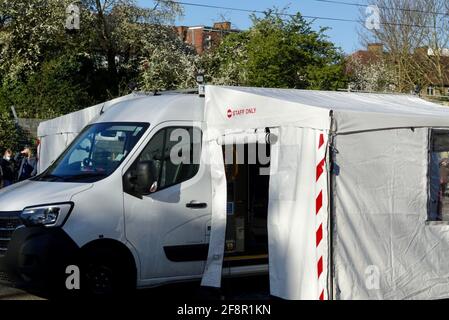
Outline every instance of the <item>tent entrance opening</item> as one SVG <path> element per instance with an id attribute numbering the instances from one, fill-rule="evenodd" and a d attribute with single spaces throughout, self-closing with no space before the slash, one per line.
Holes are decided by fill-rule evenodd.
<path id="1" fill-rule="evenodd" d="M 235 266 L 251 264 L 264 264 L 268 262 L 268 240 L 267 223 L 270 159 L 270 144 L 253 143 L 251 144 L 237 144 L 224 146 L 225 164 L 225 169 L 227 181 L 227 218 L 225 252 L 224 262 L 229 266 Z"/>

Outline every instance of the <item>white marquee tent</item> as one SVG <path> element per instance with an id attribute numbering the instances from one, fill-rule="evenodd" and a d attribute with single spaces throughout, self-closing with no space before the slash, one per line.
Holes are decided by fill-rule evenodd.
<path id="1" fill-rule="evenodd" d="M 209 128 L 217 129 L 224 136 L 228 130 L 268 128 L 278 136 L 278 142 L 272 145 L 268 219 L 270 283 L 271 294 L 290 299 L 400 299 L 449 297 L 449 264 L 446 258 L 449 247 L 449 225 L 442 223 L 428 224 L 429 183 L 428 174 L 430 128 L 449 128 L 449 108 L 431 103 L 414 96 L 399 95 L 227 87 L 208 86 L 206 90 L 205 120 Z M 213 258 L 222 252 L 222 247 L 214 243 L 214 236 L 222 240 L 224 231 L 222 226 L 212 234 L 208 265 L 213 265 Z M 212 285 L 217 284 L 217 278 L 209 275 L 218 272 L 211 268 L 206 270 L 202 283 Z M 212 214 L 219 217 L 225 214 L 222 209 Z M 331 162 L 334 170 L 330 174 Z"/>

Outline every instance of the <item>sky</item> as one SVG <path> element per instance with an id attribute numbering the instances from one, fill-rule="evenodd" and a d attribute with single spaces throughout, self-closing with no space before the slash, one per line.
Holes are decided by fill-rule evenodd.
<path id="1" fill-rule="evenodd" d="M 252 10 L 263 10 L 274 7 L 283 8 L 288 6 L 287 13 L 296 13 L 298 10 L 302 15 L 326 17 L 356 20 L 360 19 L 359 12 L 360 8 L 355 6 L 350 6 L 333 3 L 328 3 L 311 0 L 292 0 L 288 1 L 280 0 L 179 0 L 179 1 L 192 3 Z M 220 9 L 188 6 L 184 6 L 184 16 L 176 20 L 177 25 L 185 25 L 189 26 L 198 25 L 202 25 L 211 26 L 214 22 L 223 20 L 222 17 L 231 22 L 234 28 L 245 30 L 252 25 L 248 13 Z M 346 53 L 351 53 L 361 48 L 358 33 L 357 34 L 358 23 L 353 22 L 322 20 L 318 19 L 313 22 L 313 26 L 317 29 L 320 27 L 328 27 L 330 28 L 326 33 L 332 41 Z M 143 7 L 153 5 L 153 0 L 138 0 L 138 4 Z M 343 2 L 348 2 L 365 4 L 365 0 L 346 0 Z"/>

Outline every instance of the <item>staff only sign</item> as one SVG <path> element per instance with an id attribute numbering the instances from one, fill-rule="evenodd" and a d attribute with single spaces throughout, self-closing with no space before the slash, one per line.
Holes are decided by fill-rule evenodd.
<path id="1" fill-rule="evenodd" d="M 230 119 L 234 117 L 239 116 L 255 114 L 257 110 L 256 109 L 255 107 L 250 107 L 248 108 L 241 108 L 235 109 L 229 108 L 227 111 L 227 117 Z"/>

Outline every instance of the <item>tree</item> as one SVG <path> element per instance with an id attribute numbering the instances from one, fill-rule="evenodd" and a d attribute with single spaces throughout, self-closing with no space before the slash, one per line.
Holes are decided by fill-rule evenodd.
<path id="1" fill-rule="evenodd" d="M 80 56 L 76 55 L 63 55 L 43 62 L 35 73 L 30 74 L 24 81 L 4 81 L 0 91 L 0 106 L 7 110 L 11 105 L 15 106 L 16 110 L 21 117 L 42 119 L 55 117 L 78 110 L 80 106 L 89 105 L 93 103 L 92 98 L 88 95 L 89 77 L 90 70 L 86 68 L 86 64 Z"/>
<path id="2" fill-rule="evenodd" d="M 360 34 L 362 42 L 365 46 L 368 42 L 380 42 L 386 47 L 386 62 L 394 68 L 396 90 L 400 92 L 408 92 L 414 89 L 416 85 L 423 87 L 431 84 L 443 87 L 444 85 L 449 83 L 449 61 L 447 55 L 447 50 L 449 43 L 449 20 L 447 14 L 441 14 L 449 10 L 449 3 L 445 0 L 371 0 L 370 4 L 377 7 L 379 18 L 379 26 L 369 29 L 362 27 Z M 361 13 L 362 21 L 365 17 L 364 9 Z"/>
<path id="3" fill-rule="evenodd" d="M 140 88 L 145 91 L 155 91 L 175 89 L 191 88 L 196 86 L 196 81 L 195 76 L 198 62 L 198 58 L 193 48 L 185 44 L 174 32 L 170 27 L 153 34 L 153 38 L 145 40 L 144 48 L 145 54 L 142 58 L 141 65 Z"/>
<path id="4" fill-rule="evenodd" d="M 247 54 L 247 46 L 249 39 L 249 32 L 240 32 L 238 33 L 233 33 L 228 35 L 222 40 L 221 44 L 212 51 L 206 53 L 201 57 L 200 62 L 201 66 L 206 72 L 206 78 L 207 82 L 219 85 L 243 85 L 248 83 L 248 78 L 246 64 L 248 59 Z"/>
<path id="5" fill-rule="evenodd" d="M 182 12 L 180 5 L 170 0 L 159 1 L 151 8 L 139 8 L 134 0 L 84 0 L 74 3 L 80 7 L 80 29 L 68 31 L 65 26 L 67 16 L 66 9 L 73 1 L 69 0 L 27 0 L 21 1 L 5 0 L 0 3 L 0 109 L 8 110 L 11 105 L 15 105 L 20 117 L 30 117 L 49 118 L 82 108 L 127 93 L 136 88 L 140 76 L 142 58 L 146 56 L 150 41 L 157 41 L 157 34 L 166 32 L 163 25 L 171 21 Z"/>
<path id="6" fill-rule="evenodd" d="M 90 11 L 94 18 L 94 29 L 92 42 L 98 45 L 97 51 L 100 51 L 108 71 L 108 83 L 113 95 L 119 95 L 125 93 L 129 83 L 125 83 L 123 89 L 123 78 L 131 78 L 133 83 L 137 81 L 141 58 L 144 53 L 144 46 L 147 45 L 154 32 L 159 33 L 165 33 L 163 24 L 173 22 L 175 17 L 182 14 L 182 8 L 176 1 L 155 1 L 153 8 L 144 8 L 138 7 L 136 1 L 132 0 L 84 0 L 83 4 Z"/>
<path id="7" fill-rule="evenodd" d="M 68 0 L 47 0 L 43 1 L 27 0 L 23 1 L 7 0 L 3 0 L 0 6 L 0 17 L 3 17 L 3 26 L 0 30 L 0 80 L 5 79 L 13 81 L 25 76 L 36 69 L 47 53 L 59 51 L 59 43 L 65 36 L 64 26 L 65 10 Z"/>
<path id="8" fill-rule="evenodd" d="M 12 118 L 11 113 L 6 110 L 0 110 L 0 151 L 2 155 L 4 151 L 9 148 L 13 150 L 17 150 L 19 146 L 18 143 L 20 139 L 19 131 L 15 124 L 14 120 Z"/>
<path id="9" fill-rule="evenodd" d="M 250 86 L 267 87 L 326 89 L 337 89 L 345 86 L 344 65 L 343 53 L 326 39 L 325 33 L 326 29 L 314 31 L 311 26 L 299 13 L 287 19 L 283 18 L 281 12 L 275 11 L 268 11 L 262 19 L 252 15 L 253 26 L 249 30 L 237 35 L 231 35 L 227 36 L 217 50 L 207 57 L 204 62 L 211 74 L 213 83 L 246 85 Z"/>
<path id="10" fill-rule="evenodd" d="M 385 59 L 379 58 L 374 61 L 364 62 L 359 57 L 349 58 L 347 66 L 350 76 L 349 86 L 351 90 L 356 90 L 370 92 L 391 92 L 395 91 L 396 76 L 395 75 L 394 69 Z"/>

